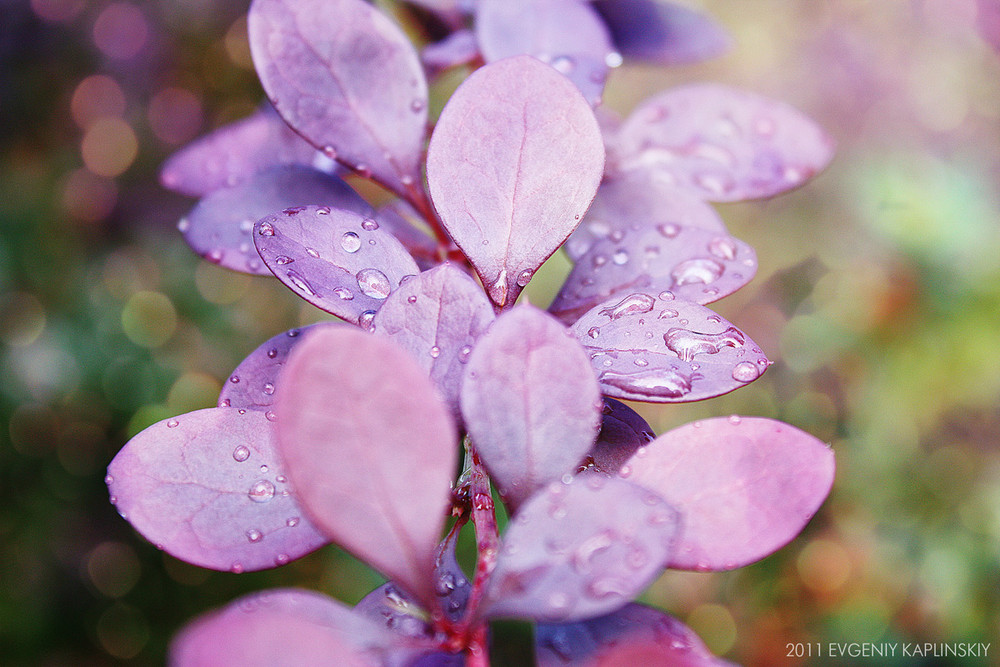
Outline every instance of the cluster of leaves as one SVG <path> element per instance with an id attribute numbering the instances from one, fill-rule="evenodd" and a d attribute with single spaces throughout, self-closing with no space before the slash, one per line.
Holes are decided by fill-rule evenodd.
<path id="1" fill-rule="evenodd" d="M 818 509 L 833 482 L 833 452 L 810 435 L 771 419 L 735 416 L 704 420 L 655 437 L 646 421 L 617 398 L 656 402 L 696 401 L 730 391 L 757 379 L 770 363 L 750 337 L 703 305 L 741 288 L 757 269 L 753 248 L 730 236 L 709 202 L 771 196 L 802 183 L 829 161 L 831 143 L 808 119 L 784 104 L 717 85 L 693 85 L 657 94 L 622 121 L 594 114 L 608 71 L 626 56 L 674 62 L 711 55 L 727 45 L 723 31 L 704 16 L 654 0 L 415 1 L 405 6 L 430 39 L 420 56 L 394 21 L 362 0 L 254 0 L 249 12 L 250 47 L 271 107 L 203 138 L 174 156 L 162 171 L 166 186 L 203 198 L 179 226 L 191 246 L 208 260 L 238 271 L 275 276 L 305 300 L 343 320 L 280 333 L 256 349 L 233 371 L 215 406 L 157 423 L 130 440 L 108 468 L 111 502 L 145 537 L 173 555 L 200 566 L 239 573 L 282 565 L 332 541 L 366 561 L 390 579 L 353 609 L 313 592 L 279 589 L 244 598 L 191 624 L 173 643 L 174 664 L 485 665 L 489 621 L 502 618 L 534 619 L 539 664 L 717 664 L 692 631 L 655 609 L 630 603 L 662 569 L 728 570 L 758 560 L 790 541 Z M 540 265 L 562 246 L 575 264 L 548 312 L 516 300 Z M 473 70 L 448 101 L 427 143 L 428 77 L 455 66 Z M 344 168 L 381 185 L 396 197 L 378 211 L 337 176 Z M 471 582 L 454 559 L 454 540 L 471 521 L 479 555 Z M 491 483 L 513 519 L 498 535 Z"/>

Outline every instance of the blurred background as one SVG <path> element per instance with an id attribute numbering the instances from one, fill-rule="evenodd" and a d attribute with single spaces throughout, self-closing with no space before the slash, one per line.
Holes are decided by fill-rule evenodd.
<path id="1" fill-rule="evenodd" d="M 853 664 L 996 664 L 1000 651 L 1000 220 L 1000 58 L 989 40 L 1000 41 L 1000 19 L 972 0 L 700 0 L 684 2 L 711 13 L 735 38 L 730 54 L 702 64 L 665 69 L 627 64 L 612 74 L 605 105 L 624 114 L 651 93 L 688 81 L 712 79 L 791 102 L 821 124 L 839 143 L 833 165 L 806 187 L 773 200 L 720 206 L 733 234 L 756 246 L 761 268 L 751 285 L 713 306 L 760 344 L 776 363 L 760 381 L 731 395 L 698 404 L 637 408 L 659 432 L 700 417 L 737 413 L 778 417 L 829 441 L 837 452 L 838 478 L 829 500 L 803 534 L 787 548 L 753 566 L 722 574 L 667 572 L 643 596 L 691 625 L 717 654 L 748 665 Z M 194 202 L 161 189 L 156 172 L 165 157 L 196 136 L 250 113 L 263 98 L 248 55 L 243 0 L 0 0 L 0 661 L 5 665 L 162 665 L 169 639 L 189 618 L 251 590 L 278 585 L 311 586 L 352 604 L 381 581 L 365 566 L 332 546 L 275 571 L 238 575 L 200 570 L 165 555 L 139 537 L 107 501 L 104 467 L 129 437 L 157 420 L 214 404 L 222 381 L 244 356 L 274 333 L 324 317 L 275 281 L 229 272 L 196 258 L 174 227 Z M 991 659 L 834 660 L 787 656 L 789 642 L 990 642 Z M 523 664 L 524 628 L 499 628 L 498 664 Z M 569 264 L 557 256 L 530 288 L 533 303 L 546 303 Z"/>

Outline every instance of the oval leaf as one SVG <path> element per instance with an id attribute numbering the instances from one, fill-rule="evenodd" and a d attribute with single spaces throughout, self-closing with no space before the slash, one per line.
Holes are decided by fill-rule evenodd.
<path id="1" fill-rule="evenodd" d="M 730 48 L 732 40 L 728 33 L 708 16 L 679 4 L 657 0 L 594 0 L 593 5 L 608 26 L 615 46 L 623 56 L 668 65 L 694 63 L 720 55 Z"/>
<path id="2" fill-rule="evenodd" d="M 409 351 L 435 384 L 456 416 L 459 415 L 459 392 L 465 367 L 475 343 L 495 319 L 494 309 L 476 282 L 460 269 L 447 263 L 406 281 L 386 299 L 373 320 L 375 334 L 391 337 L 394 343 Z"/>
<path id="3" fill-rule="evenodd" d="M 275 450 L 273 415 L 229 408 L 211 408 L 192 412 L 154 424 L 131 439 L 109 465 L 107 481 L 113 505 L 146 539 L 176 557 L 201 567 L 239 572 L 271 568 L 307 554 L 328 542 L 303 515 Z"/>
<path id="4" fill-rule="evenodd" d="M 536 658 L 538 667 L 631 667 L 635 665 L 668 665 L 672 667 L 721 667 L 732 664 L 713 656 L 695 633 L 679 621 L 656 609 L 633 603 L 607 615 L 575 623 L 559 624 L 538 624 L 536 631 Z"/>
<path id="5" fill-rule="evenodd" d="M 340 178 L 305 166 L 290 165 L 270 168 L 251 177 L 245 182 L 235 186 L 217 189 L 203 199 L 178 225 L 189 245 L 201 256 L 212 262 L 233 270 L 259 275 L 272 275 L 271 271 L 264 265 L 254 245 L 252 233 L 255 221 L 266 215 L 290 207 L 312 204 L 351 210 L 366 217 L 373 217 L 373 208 Z"/>
<path id="6" fill-rule="evenodd" d="M 615 474 L 639 448 L 648 445 L 655 437 L 652 429 L 643 417 L 623 403 L 611 398 L 605 398 L 601 428 L 596 442 L 585 460 L 583 471 L 592 471 L 607 474 Z"/>
<path id="7" fill-rule="evenodd" d="M 699 400 L 727 393 L 758 378 L 770 363 L 756 344 L 732 324 L 707 308 L 675 299 L 670 291 L 658 293 L 635 292 L 623 297 L 617 296 L 587 312 L 572 326 L 572 330 L 588 351 L 604 394 L 619 398 L 652 402 L 682 402 Z"/>
<path id="8" fill-rule="evenodd" d="M 679 299 L 702 305 L 721 299 L 748 283 L 756 272 L 757 264 L 756 255 L 752 247 L 731 236 L 695 227 L 687 227 L 670 223 L 626 232 L 617 231 L 607 238 L 596 241 L 587 253 L 577 261 L 549 310 L 565 322 L 572 322 L 596 305 L 616 295 L 635 290 L 658 291 L 669 290 Z"/>
<path id="9" fill-rule="evenodd" d="M 614 164 L 612 171 L 630 171 L 634 169 L 654 169 L 680 186 L 710 201 L 733 201 L 769 197 L 799 186 L 825 167 L 832 157 L 833 141 L 816 125 L 792 106 L 748 92 L 715 84 L 696 84 L 669 90 L 646 100 L 624 122 L 609 150 L 609 162 Z"/>
<path id="10" fill-rule="evenodd" d="M 584 350 L 553 317 L 529 305 L 522 305 L 500 316 L 471 352 L 461 390 L 461 409 L 469 434 L 505 501 L 516 507 L 539 487 L 574 470 L 594 442 L 600 423 L 600 393 Z"/>
<path id="11" fill-rule="evenodd" d="M 624 480 L 595 474 L 553 483 L 544 491 L 532 497 L 521 509 L 504 534 L 496 565 L 487 585 L 482 610 L 483 617 L 519 617 L 547 621 L 571 621 L 607 613 L 624 605 L 641 592 L 659 572 L 672 551 L 678 527 L 678 513 L 659 496 Z"/>
<path id="12" fill-rule="evenodd" d="M 187 195 L 201 197 L 221 188 L 236 186 L 255 174 L 273 166 L 296 164 L 311 165 L 319 155 L 314 148 L 293 132 L 271 107 L 267 106 L 244 119 L 225 125 L 191 143 L 172 155 L 165 163 L 160 174 L 160 181 L 164 187 Z"/>
<path id="13" fill-rule="evenodd" d="M 833 451 L 819 439 L 787 424 L 763 417 L 716 418 L 688 424 L 663 434 L 626 464 L 619 474 L 629 474 L 630 480 L 658 493 L 681 512 L 684 519 L 679 544 L 667 565 L 672 568 L 720 571 L 743 566 L 767 556 L 791 541 L 814 515 L 831 489 L 835 468 Z"/>
<path id="14" fill-rule="evenodd" d="M 597 123 L 586 101 L 564 77 L 530 56 L 518 56 L 488 65 L 476 71 L 458 88 L 443 111 L 429 146 L 427 165 L 430 194 L 446 229 L 475 267 L 495 304 L 502 305 L 514 301 L 535 271 L 573 231 L 593 197 L 603 172 L 603 143 Z"/>
<path id="15" fill-rule="evenodd" d="M 595 241 L 632 231 L 666 225 L 673 225 L 702 228 L 724 234 L 728 233 L 722 219 L 711 205 L 700 198 L 667 182 L 658 171 L 638 170 L 609 178 L 602 183 L 591 206 L 581 224 L 564 245 L 567 254 L 575 261 L 588 251 Z"/>
<path id="16" fill-rule="evenodd" d="M 580 0 L 479 0 L 476 9 L 475 26 L 479 46 L 487 62 L 494 62 L 512 56 L 523 54 L 531 55 L 550 65 L 573 82 L 593 106 L 600 103 L 610 62 L 614 63 L 613 49 L 607 27 L 591 6 Z"/>
<path id="17" fill-rule="evenodd" d="M 252 56 L 263 86 L 279 113 L 289 124 L 325 154 L 365 176 L 369 176 L 403 196 L 412 191 L 420 177 L 420 165 L 427 118 L 427 85 L 417 54 L 404 34 L 388 17 L 361 0 L 253 0 L 248 17 L 248 29 Z"/>
<path id="18" fill-rule="evenodd" d="M 405 279 L 420 272 L 415 262 L 398 240 L 381 229 L 377 221 L 350 211 L 322 206 L 299 206 L 264 217 L 255 226 L 254 242 L 261 259 L 281 281 L 300 296 L 320 308 L 349 321 L 367 327 L 384 300 Z"/>
<path id="19" fill-rule="evenodd" d="M 432 582 L 435 554 L 450 497 L 450 487 L 457 463 L 457 433 L 450 414 L 423 370 L 405 351 L 384 339 L 342 326 L 312 332 L 292 352 L 283 373 L 276 408 L 281 451 L 303 502 L 323 531 L 335 541 L 412 593 L 428 609 L 437 599 Z"/>
<path id="20" fill-rule="evenodd" d="M 307 665 L 334 664 L 345 667 L 376 667 L 382 664 L 381 653 L 385 647 L 392 644 L 393 637 L 369 619 L 356 615 L 332 598 L 310 591 L 291 589 L 273 589 L 240 598 L 223 608 L 204 615 L 188 625 L 175 637 L 170 648 L 170 664 L 174 667 L 216 667 L 220 665 L 239 665 L 247 667 L 267 667 L 273 665 Z"/>

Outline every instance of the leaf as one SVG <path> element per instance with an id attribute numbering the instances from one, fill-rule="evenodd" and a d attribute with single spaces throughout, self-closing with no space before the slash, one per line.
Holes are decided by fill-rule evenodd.
<path id="1" fill-rule="evenodd" d="M 369 176 L 405 197 L 420 179 L 420 167 L 427 117 L 428 89 L 418 57 L 406 36 L 388 17 L 361 0 L 253 0 L 248 17 L 248 31 L 252 55 L 264 89 L 281 116 L 304 137 L 330 157 L 365 176 Z"/>
<path id="2" fill-rule="evenodd" d="M 340 178 L 302 165 L 289 165 L 270 168 L 254 175 L 237 186 L 218 188 L 202 199 L 178 225 L 189 245 L 201 256 L 212 262 L 233 270 L 259 275 L 272 276 L 271 272 L 263 263 L 255 248 L 252 234 L 254 223 L 265 215 L 291 207 L 312 204 L 351 210 L 366 217 L 374 216 L 372 207 Z"/>
<path id="3" fill-rule="evenodd" d="M 595 0 L 592 5 L 608 26 L 615 47 L 624 57 L 643 60 L 663 65 L 674 65 L 698 62 L 720 55 L 731 47 L 732 39 L 722 27 L 706 15 L 678 4 L 656 0 Z"/>
<path id="4" fill-rule="evenodd" d="M 605 398 L 601 427 L 597 440 L 588 455 L 584 471 L 594 471 L 606 474 L 615 474 L 640 447 L 647 446 L 655 437 L 651 428 L 645 419 L 625 404 L 611 398 Z"/>
<path id="5" fill-rule="evenodd" d="M 340 323 L 330 322 L 292 329 L 272 337 L 259 346 L 236 367 L 221 390 L 218 403 L 220 407 L 227 407 L 266 411 L 271 408 L 279 382 L 279 375 L 293 346 L 303 339 L 302 334 L 313 329 L 342 326 Z"/>
<path id="6" fill-rule="evenodd" d="M 297 164 L 311 165 L 319 155 L 313 147 L 296 135 L 271 107 L 267 106 L 246 118 L 223 126 L 189 144 L 171 156 L 162 167 L 159 180 L 165 188 L 191 196 L 201 197 L 221 188 L 237 186 L 255 174 L 273 166 Z"/>
<path id="7" fill-rule="evenodd" d="M 494 570 L 487 584 L 481 613 L 484 618 L 519 617 L 547 621 L 572 621 L 607 613 L 624 605 L 641 592 L 661 570 L 672 551 L 678 528 L 678 513 L 657 495 L 621 479 L 593 474 L 554 483 L 530 499 L 518 512 L 505 533 Z"/>
<path id="8" fill-rule="evenodd" d="M 618 398 L 654 402 L 683 402 L 701 400 L 726 393 L 757 379 L 770 363 L 756 344 L 740 330 L 708 308 L 676 299 L 670 291 L 656 293 L 638 291 L 623 297 L 617 295 L 584 314 L 571 328 L 589 353 L 603 393 Z"/>
<path id="9" fill-rule="evenodd" d="M 587 357 L 582 348 L 553 317 L 529 305 L 521 305 L 501 315 L 473 349 L 468 361 L 460 397 L 465 424 L 478 452 L 505 501 L 516 507 L 541 486 L 574 470 L 594 442 L 600 423 L 600 393 Z"/>
<path id="10" fill-rule="evenodd" d="M 637 170 L 606 179 L 599 188 L 592 204 L 583 220 L 564 245 L 567 254 L 575 261 L 588 251 L 595 241 L 632 231 L 656 227 L 660 225 L 675 225 L 701 228 L 728 235 L 725 225 L 713 206 L 695 195 L 666 182 L 662 173 L 652 170 Z"/>
<path id="11" fill-rule="evenodd" d="M 255 226 L 254 242 L 261 259 L 286 286 L 314 305 L 349 321 L 367 327 L 385 298 L 405 279 L 420 272 L 413 259 L 398 240 L 382 229 L 376 220 L 351 211 L 323 206 L 297 206 L 260 219 Z"/>
<path id="12" fill-rule="evenodd" d="M 831 490 L 835 469 L 833 450 L 818 439 L 790 425 L 766 418 L 735 417 L 715 418 L 687 424 L 658 437 L 641 455 L 637 452 L 619 474 L 660 494 L 684 516 L 679 544 L 668 565 L 673 568 L 720 571 L 743 566 L 767 556 L 791 541 L 811 518 Z"/>
<path id="13" fill-rule="evenodd" d="M 460 269 L 447 263 L 406 281 L 386 299 L 374 319 L 374 332 L 391 338 L 395 344 L 409 351 L 437 387 L 455 415 L 459 417 L 459 392 L 465 367 L 475 343 L 495 319 L 493 307 L 476 282 Z"/>
<path id="14" fill-rule="evenodd" d="M 672 667 L 720 667 L 731 664 L 712 655 L 698 636 L 678 620 L 660 611 L 643 605 L 632 603 L 610 614 L 574 623 L 560 624 L 538 624 L 536 631 L 536 658 L 538 667 L 632 667 L 636 665 L 668 665 Z"/>
<path id="15" fill-rule="evenodd" d="M 174 556 L 201 567 L 238 572 L 258 570 L 282 565 L 318 548 L 329 541 L 305 518 L 275 450 L 273 414 L 229 408 L 208 408 L 155 423 L 131 439 L 109 465 L 106 481 L 115 507 L 146 539 Z"/>
<path id="16" fill-rule="evenodd" d="M 731 236 L 699 228 L 669 223 L 625 232 L 618 230 L 605 239 L 596 240 L 586 254 L 580 257 L 550 307 L 550 311 L 565 322 L 571 323 L 593 307 L 613 296 L 636 290 L 671 291 L 677 299 L 703 304 L 718 300 L 734 292 L 749 282 L 756 272 L 757 266 L 756 254 L 749 245 Z"/>
<path id="17" fill-rule="evenodd" d="M 442 113 L 429 146 L 427 161 L 428 181 L 432 200 L 448 232 L 474 265 L 495 304 L 513 303 L 534 272 L 574 230 L 594 195 L 603 170 L 603 143 L 595 118 L 585 100 L 565 78 L 530 56 L 516 56 L 480 68 L 457 89 Z"/>
<path id="18" fill-rule="evenodd" d="M 331 538 L 408 591 L 428 609 L 437 599 L 432 582 L 435 553 L 450 498 L 450 489 L 457 463 L 457 433 L 448 410 L 424 372 L 408 353 L 388 341 L 353 328 L 337 327 L 312 332 L 292 351 L 281 378 L 282 385 L 276 406 L 280 447 L 290 476 L 318 526 Z"/>
<path id="19" fill-rule="evenodd" d="M 344 667 L 377 667 L 383 664 L 381 655 L 386 646 L 391 646 L 394 637 L 368 619 L 357 615 L 333 599 L 315 592 L 288 588 L 267 590 L 240 598 L 221 609 L 205 614 L 186 626 L 174 639 L 170 648 L 170 666 L 175 667 L 215 667 L 219 665 L 239 665 L 247 667 L 267 667 L 273 665 L 309 665 L 332 664 Z"/>
<path id="20" fill-rule="evenodd" d="M 437 243 L 424 230 L 427 224 L 422 222 L 420 217 L 407 202 L 400 199 L 395 199 L 381 207 L 376 214 L 376 218 L 384 229 L 389 232 L 398 239 L 413 257 L 423 271 L 439 264 L 438 249 Z"/>
<path id="21" fill-rule="evenodd" d="M 435 74 L 451 68 L 472 63 L 479 57 L 479 49 L 475 33 L 468 29 L 460 29 L 451 33 L 439 41 L 426 45 L 421 51 L 420 56 L 423 64 L 427 70 Z"/>
<path id="22" fill-rule="evenodd" d="M 655 170 L 664 178 L 710 201 L 733 201 L 769 197 L 801 185 L 826 166 L 832 157 L 833 142 L 817 125 L 792 106 L 748 92 L 715 84 L 693 84 L 669 90 L 647 99 L 623 123 L 609 152 L 609 171 L 618 173 L 640 169 Z"/>
<path id="23" fill-rule="evenodd" d="M 478 0 L 475 18 L 476 34 L 481 51 L 487 62 L 494 62 L 512 56 L 523 54 L 531 55 L 550 65 L 573 82 L 593 106 L 600 103 L 610 62 L 616 64 L 614 50 L 606 25 L 588 3 L 577 0 Z"/>

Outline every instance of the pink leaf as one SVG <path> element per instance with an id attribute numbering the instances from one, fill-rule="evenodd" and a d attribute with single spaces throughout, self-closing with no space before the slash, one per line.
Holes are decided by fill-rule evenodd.
<path id="1" fill-rule="evenodd" d="M 770 364 L 761 350 L 747 335 L 706 307 L 675 299 L 671 292 L 639 292 L 617 295 L 583 315 L 571 329 L 588 351 L 603 393 L 618 398 L 655 402 L 683 402 L 699 400 L 727 393 L 758 378 Z"/>
<path id="2" fill-rule="evenodd" d="M 303 556 L 328 542 L 304 516 L 275 451 L 273 414 L 229 408 L 210 408 L 181 415 L 152 425 L 131 439 L 110 464 L 107 480 L 113 504 L 145 538 L 176 557 L 202 567 L 239 572 L 270 568 Z"/>
<path id="3" fill-rule="evenodd" d="M 677 569 L 728 570 L 760 560 L 791 541 L 812 517 L 827 496 L 835 476 L 834 452 L 820 440 L 788 424 L 765 418 L 735 417 L 710 419 L 682 426 L 662 435 L 626 463 L 619 474 L 659 494 L 683 514 L 680 542 L 668 565 Z"/>
<path id="4" fill-rule="evenodd" d="M 481 51 L 487 62 L 493 62 L 512 56 L 523 54 L 531 55 L 550 65 L 573 82 L 593 106 L 600 103 L 605 81 L 614 52 L 606 25 L 588 3 L 580 0 L 479 0 L 476 9 L 476 33 Z"/>
<path id="5" fill-rule="evenodd" d="M 263 261 L 284 284 L 312 304 L 351 322 L 367 326 L 384 300 L 403 280 L 419 271 L 413 259 L 397 239 L 382 229 L 376 220 L 351 211 L 323 206 L 298 206 L 262 218 L 255 226 L 254 242 Z"/>
<path id="6" fill-rule="evenodd" d="M 833 154 L 833 142 L 817 125 L 792 106 L 748 92 L 715 84 L 695 84 L 669 90 L 649 98 L 633 111 L 617 133 L 614 146 L 609 148 L 610 171 L 625 172 L 637 169 L 654 169 L 675 184 L 711 201 L 733 201 L 769 197 L 801 185 L 826 166 Z"/>
<path id="7" fill-rule="evenodd" d="M 427 116 L 427 86 L 417 54 L 403 32 L 388 17 L 361 0 L 254 0 L 249 11 L 248 26 L 251 50 L 263 87 L 279 112 L 288 123 L 324 153 L 365 176 L 370 176 L 403 196 L 412 191 L 420 177 L 420 166 Z"/>
<path id="8" fill-rule="evenodd" d="M 449 264 L 445 264 L 406 281 L 386 299 L 373 320 L 375 334 L 388 336 L 398 345 L 410 352 L 438 388 L 455 415 L 459 416 L 458 400 L 463 373 L 474 345 L 495 319 L 493 308 L 474 279 L 459 269 Z"/>
<path id="9" fill-rule="evenodd" d="M 666 65 L 684 64 L 702 61 L 724 53 L 731 46 L 732 40 L 726 31 L 708 16 L 678 4 L 656 0 L 595 0 L 593 6 L 609 27 L 614 45 L 623 56 Z"/>
<path id="10" fill-rule="evenodd" d="M 443 111 L 429 146 L 427 169 L 431 196 L 445 227 L 476 268 L 493 301 L 499 305 L 513 302 L 535 271 L 573 231 L 593 197 L 601 177 L 603 165 L 603 144 L 597 124 L 587 103 L 573 86 L 553 69 L 528 56 L 517 56 L 480 68 L 459 87 Z"/>
<path id="11" fill-rule="evenodd" d="M 409 591 L 428 609 L 437 599 L 432 583 L 435 552 L 444 521 L 457 461 L 457 433 L 447 408 L 423 370 L 407 352 L 388 341 L 352 328 L 329 328 L 311 333 L 293 350 L 282 376 L 277 405 L 280 445 L 290 476 L 317 524 L 332 539 Z"/>
<path id="12" fill-rule="evenodd" d="M 551 483 L 546 490 L 533 496 L 518 512 L 505 533 L 495 568 L 488 583 L 481 613 L 486 617 L 519 617 L 548 621 L 571 621 L 607 613 L 624 605 L 641 592 L 659 572 L 673 549 L 678 527 L 678 513 L 659 496 L 624 480 L 595 474 Z"/>
<path id="13" fill-rule="evenodd" d="M 553 317 L 529 305 L 521 305 L 499 317 L 473 350 L 468 362 L 461 392 L 461 408 L 469 434 L 504 499 L 516 507 L 541 486 L 574 470 L 594 442 L 599 427 L 601 406 L 598 386 L 584 350 Z"/>

